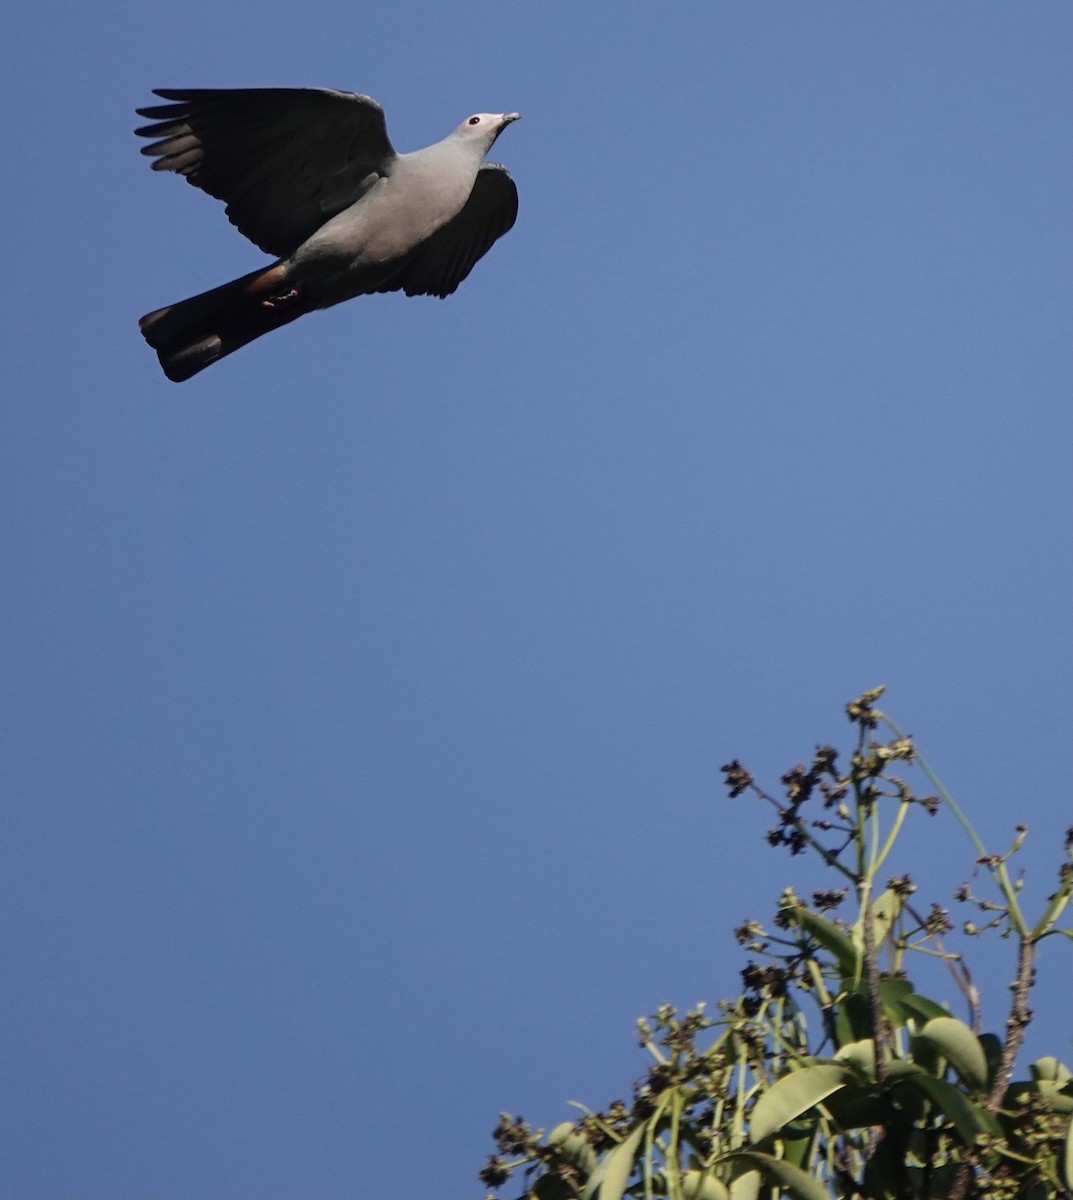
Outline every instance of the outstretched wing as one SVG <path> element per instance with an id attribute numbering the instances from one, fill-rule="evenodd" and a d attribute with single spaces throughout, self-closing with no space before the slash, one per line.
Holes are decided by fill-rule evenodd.
<path id="1" fill-rule="evenodd" d="M 407 296 L 422 295 L 445 297 L 453 293 L 495 241 L 509 231 L 515 223 L 518 209 L 517 187 L 504 166 L 487 162 L 480 168 L 470 195 L 462 210 L 416 249 L 399 272 L 377 289 L 381 292 L 403 290 Z"/>
<path id="2" fill-rule="evenodd" d="M 288 256 L 330 218 L 357 200 L 390 166 L 395 154 L 388 137 L 382 107 L 368 96 L 327 89 L 157 89 L 154 94 L 171 103 L 136 110 L 154 122 L 136 130 L 137 135 L 154 140 L 141 151 L 154 158 L 153 169 L 174 171 L 213 197 L 224 200 L 229 220 L 262 250 L 280 258 Z"/>

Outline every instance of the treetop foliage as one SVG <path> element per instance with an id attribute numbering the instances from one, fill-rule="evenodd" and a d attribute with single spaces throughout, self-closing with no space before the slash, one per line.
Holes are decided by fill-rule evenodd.
<path id="1" fill-rule="evenodd" d="M 787 886 L 769 923 L 747 920 L 734 933 L 750 957 L 741 972 L 742 992 L 709 1015 L 704 1005 L 682 1014 L 668 1004 L 638 1023 L 639 1042 L 652 1061 L 628 1100 L 615 1100 L 545 1132 L 505 1113 L 493 1133 L 497 1148 L 480 1175 L 485 1185 L 498 1190 L 520 1173 L 525 1200 L 743 1200 L 875 1198 L 879 1200 L 1073 1200 L 1073 1073 L 1055 1057 L 1039 1058 L 1018 1081 L 1012 1077 L 1028 1023 L 1039 948 L 1047 939 L 1073 937 L 1064 920 L 1073 888 L 1073 828 L 1067 831 L 1054 891 L 1036 916 L 1025 913 L 1011 864 L 1028 832 L 1019 824 L 1007 851 L 991 853 L 908 737 L 876 705 L 885 689 L 876 687 L 845 706 L 857 740 L 848 757 L 825 745 L 781 776 L 781 796 L 771 795 L 737 759 L 722 767 L 730 797 L 749 795 L 775 810 L 767 841 L 796 855 L 811 853 L 835 876 L 834 885 L 803 898 Z M 881 876 L 910 814 L 933 815 L 944 807 L 952 813 L 973 847 L 982 896 L 969 882 L 958 885 L 952 899 L 971 914 L 959 923 L 967 936 L 999 935 L 1015 946 L 1010 1000 L 1002 1033 L 983 1031 L 979 993 L 964 957 L 945 945 L 955 921 L 941 904 L 919 905 L 910 875 Z M 954 1017 L 947 1005 L 918 991 L 909 972 L 921 955 L 944 964 L 967 1009 L 967 1021 Z M 929 788 L 921 795 L 907 777 L 911 774 Z"/>

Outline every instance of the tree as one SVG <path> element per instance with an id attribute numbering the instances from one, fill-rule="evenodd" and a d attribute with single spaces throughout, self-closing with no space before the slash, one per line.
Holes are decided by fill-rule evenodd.
<path id="1" fill-rule="evenodd" d="M 722 768 L 731 797 L 748 794 L 774 807 L 778 820 L 766 836 L 771 846 L 816 855 L 840 886 L 813 892 L 808 902 L 788 887 L 782 894 L 770 929 L 749 920 L 734 933 L 753 958 L 741 972 L 743 991 L 710 1018 L 703 1007 L 681 1014 L 668 1004 L 638 1024 L 641 1044 L 654 1060 L 628 1103 L 617 1101 L 544 1133 L 505 1113 L 493 1134 L 497 1147 L 480 1176 L 485 1185 L 498 1189 L 519 1173 L 532 1200 L 650 1200 L 772 1200 L 780 1194 L 802 1200 L 861 1197 L 889 1200 L 1071 1200 L 1073 1196 L 1073 1073 L 1054 1057 L 1040 1058 L 1018 1082 L 1012 1076 L 1027 1024 L 1039 945 L 1054 936 L 1073 938 L 1073 930 L 1060 926 L 1073 890 L 1073 829 L 1067 831 L 1057 885 L 1036 921 L 1026 915 L 1009 864 L 1025 840 L 1021 825 L 1006 853 L 988 853 L 964 814 L 901 730 L 875 706 L 884 689 L 878 687 L 845 706 L 858 737 L 846 765 L 829 745 L 782 776 L 783 799 L 775 799 L 735 760 Z M 962 883 L 954 897 L 973 913 L 961 926 L 967 935 L 1001 934 L 1016 947 L 1012 997 L 1002 1037 L 981 1031 L 980 1005 L 964 958 L 943 943 L 954 922 L 939 904 L 920 910 L 909 875 L 878 880 L 912 811 L 934 814 L 943 805 L 951 811 L 972 843 L 987 896 Z M 969 1022 L 955 1018 L 944 1004 L 918 992 L 908 972 L 915 953 L 945 962 L 968 1007 Z M 917 773 L 935 793 L 921 796 L 895 770 Z M 856 908 L 851 920 L 834 914 L 848 897 Z"/>

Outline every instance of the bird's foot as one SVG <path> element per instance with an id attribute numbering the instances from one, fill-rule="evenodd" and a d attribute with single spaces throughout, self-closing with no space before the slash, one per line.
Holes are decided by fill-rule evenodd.
<path id="1" fill-rule="evenodd" d="M 260 301 L 262 307 L 272 310 L 284 308 L 292 303 L 299 298 L 300 294 L 299 290 L 294 287 L 290 287 L 287 291 L 274 294 L 265 298 Z"/>

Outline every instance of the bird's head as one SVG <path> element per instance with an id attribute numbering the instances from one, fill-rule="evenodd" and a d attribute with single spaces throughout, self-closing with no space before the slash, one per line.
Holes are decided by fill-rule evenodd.
<path id="1" fill-rule="evenodd" d="M 520 118 L 520 113 L 477 113 L 466 118 L 456 129 L 456 135 L 470 139 L 483 141 L 490 147 L 504 127 Z"/>

